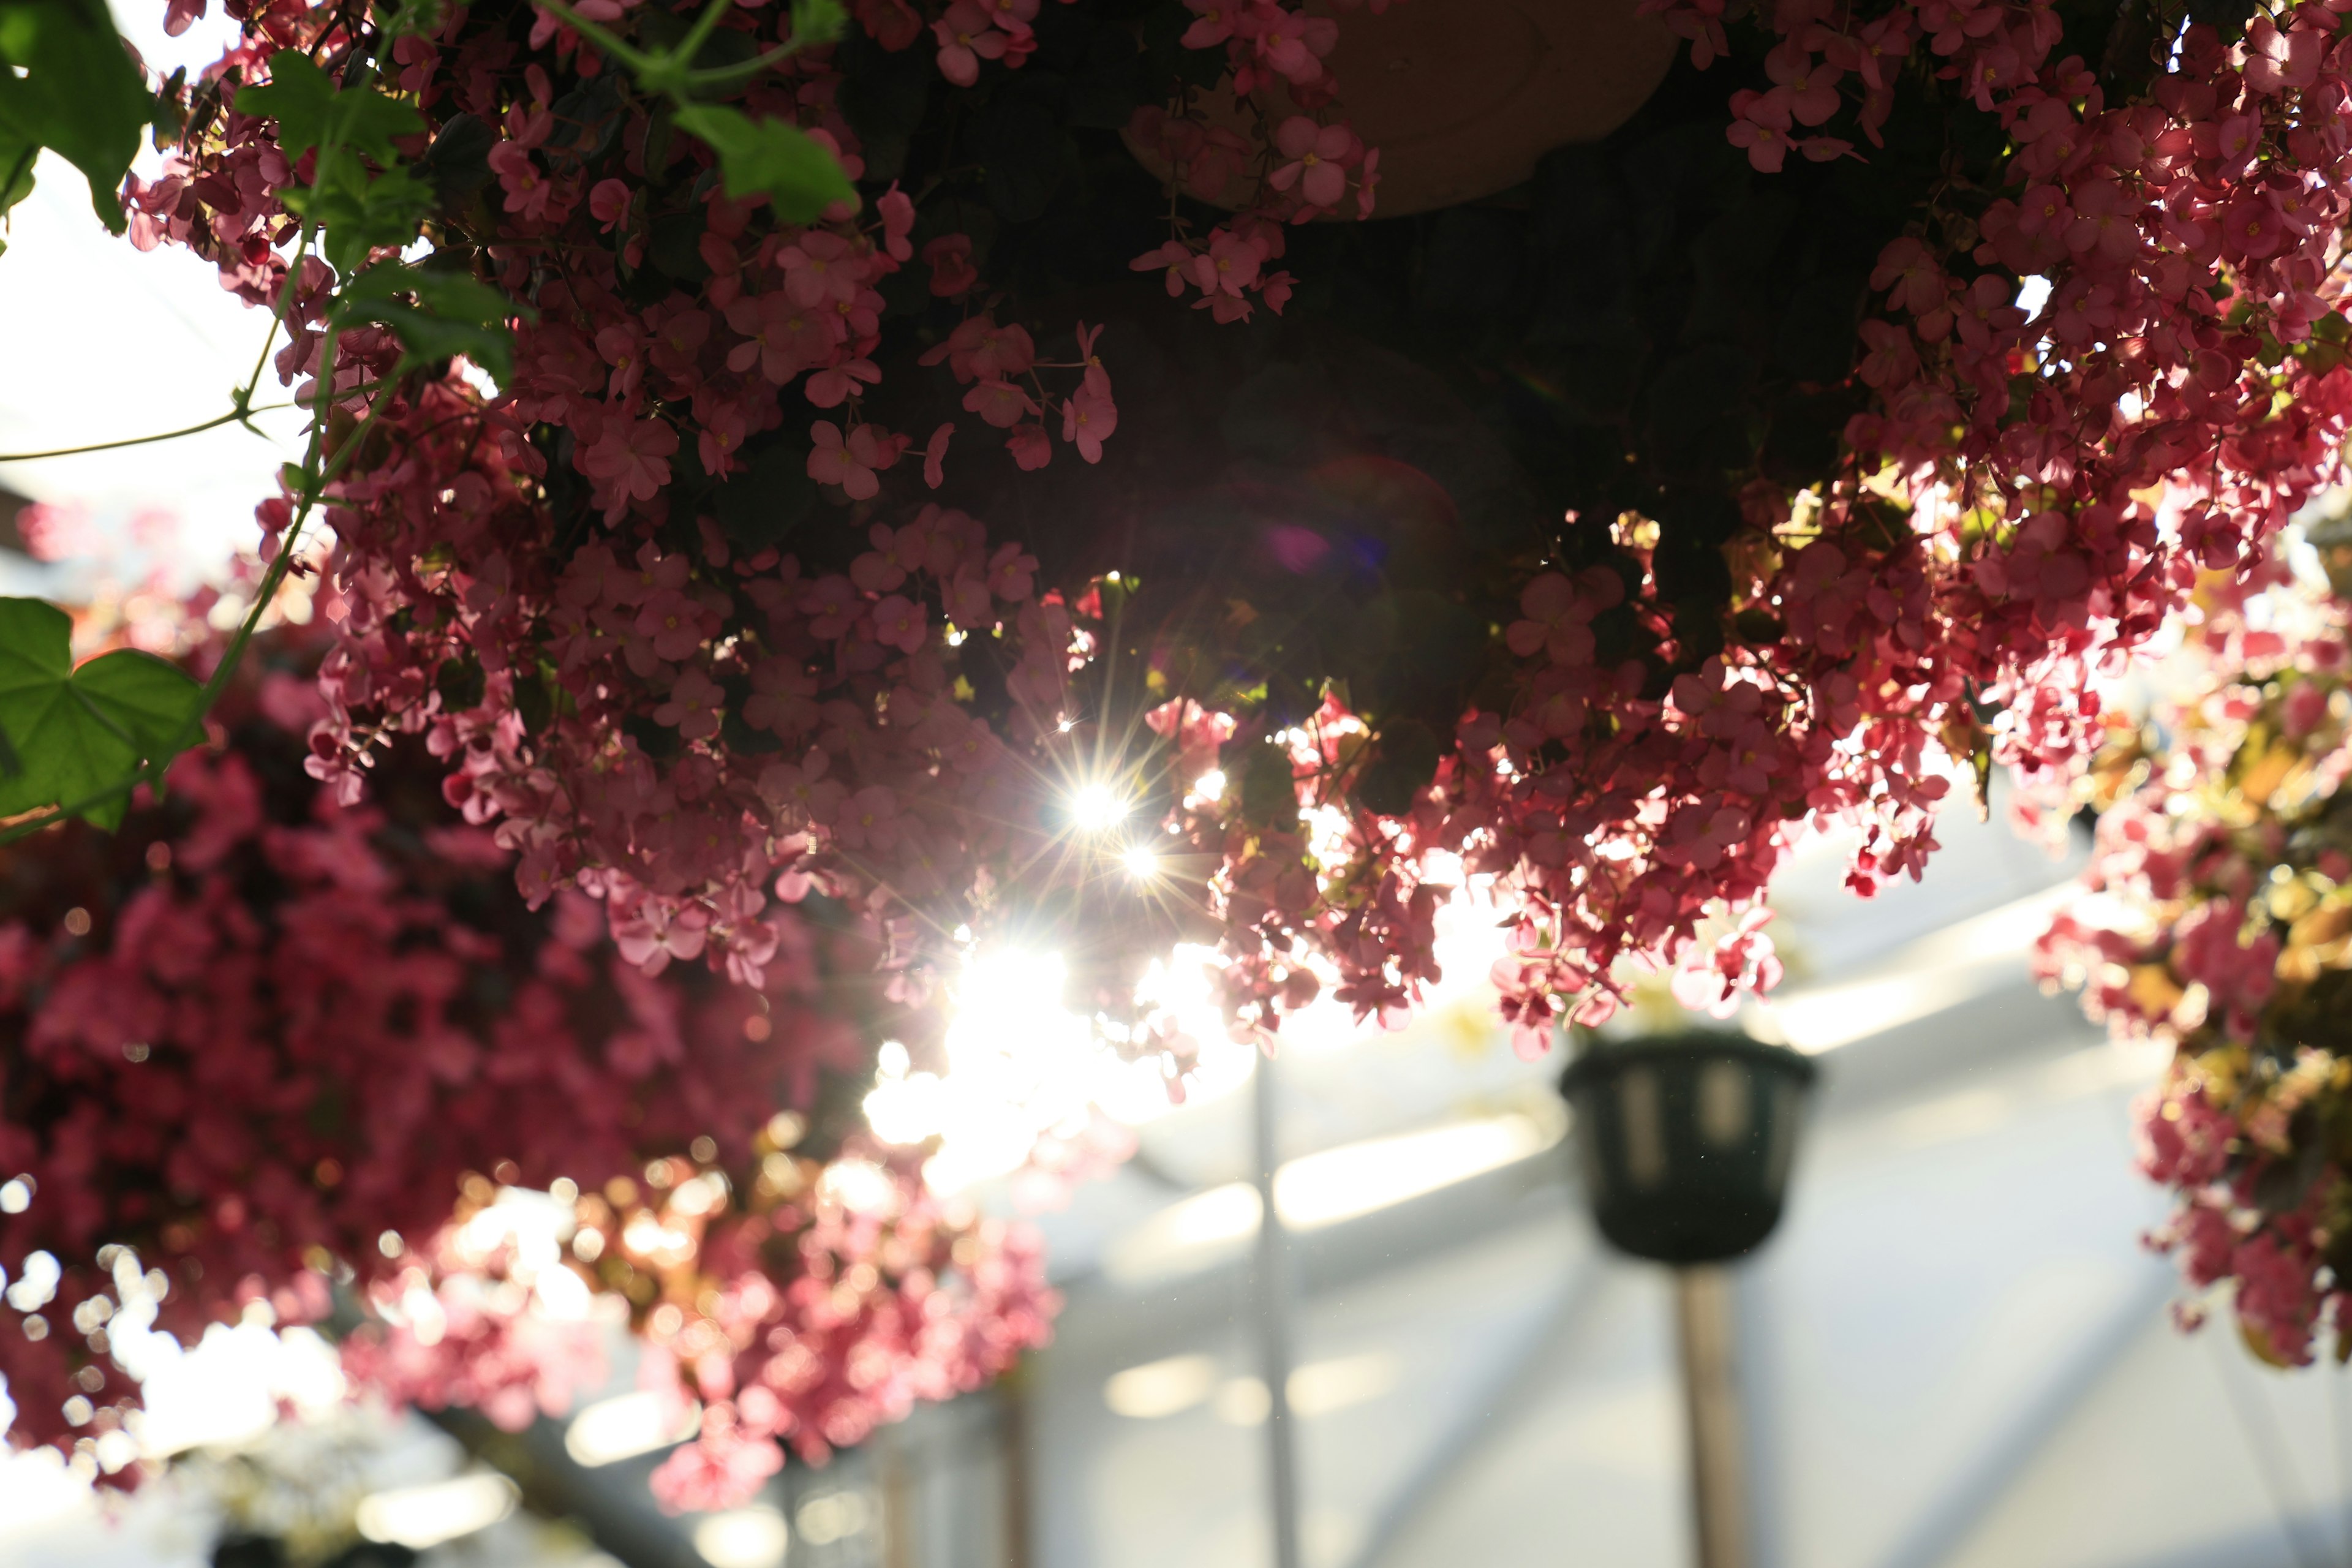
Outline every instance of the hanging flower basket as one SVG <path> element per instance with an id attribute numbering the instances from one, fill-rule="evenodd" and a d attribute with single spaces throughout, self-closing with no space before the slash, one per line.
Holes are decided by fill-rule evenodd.
<path id="1" fill-rule="evenodd" d="M 1331 105 L 1381 157 L 1379 212 L 1383 216 L 1405 216 L 1486 197 L 1528 180 L 1543 154 L 1558 147 L 1599 141 L 1625 121 L 1651 97 L 1675 60 L 1679 42 L 1658 17 L 1635 15 L 1633 0 L 1451 0 L 1349 14 L 1327 61 L 1342 88 Z M 1252 105 L 1236 110 L 1223 85 L 1210 93 L 1209 124 L 1246 135 L 1257 116 Z M 1257 176 L 1239 165 L 1213 204 L 1236 209 L 1256 199 Z M 1128 145 L 1156 176 L 1169 175 L 1168 161 L 1130 131 Z M 1299 110 L 1287 90 L 1271 93 L 1276 117 Z"/>
<path id="2" fill-rule="evenodd" d="M 1575 1111 L 1580 1161 L 1597 1225 L 1612 1245 L 1635 1257 L 1677 1265 L 1719 1262 L 1752 1251 L 1779 1222 L 1808 1090 L 1817 1073 L 1812 1062 L 1793 1051 L 1730 1035 L 1691 1034 L 1597 1047 L 1578 1058 L 1563 1077 L 1561 1089 Z"/>

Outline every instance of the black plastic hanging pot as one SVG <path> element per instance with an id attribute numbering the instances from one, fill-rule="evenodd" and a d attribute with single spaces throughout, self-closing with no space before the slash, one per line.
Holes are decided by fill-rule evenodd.
<path id="1" fill-rule="evenodd" d="M 1559 1086 L 1575 1113 L 1576 1137 L 1588 1194 L 1598 1226 L 1609 1242 L 1633 1256 L 1679 1266 L 1719 1262 L 1748 1252 L 1765 1241 L 1780 1219 L 1814 1064 L 1792 1050 L 1731 1035 L 1696 1033 L 1594 1046 L 1569 1067 Z"/>

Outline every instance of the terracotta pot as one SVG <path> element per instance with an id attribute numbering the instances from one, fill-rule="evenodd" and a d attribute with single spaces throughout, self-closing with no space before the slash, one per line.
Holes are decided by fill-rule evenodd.
<path id="1" fill-rule="evenodd" d="M 1634 16 L 1634 0 L 1402 0 L 1378 16 L 1361 8 L 1339 13 L 1340 38 L 1328 62 L 1343 90 L 1334 107 L 1381 156 L 1376 216 L 1403 216 L 1487 196 L 1530 178 L 1540 155 L 1561 145 L 1597 141 L 1629 119 L 1663 80 L 1681 44 L 1656 17 Z M 1228 90 L 1207 93 L 1211 122 L 1249 136 L 1255 116 L 1235 111 Z M 1235 209 L 1254 195 L 1256 176 L 1244 173 L 1230 181 L 1215 205 Z M 1129 135 L 1128 144 L 1146 167 L 1166 179 L 1167 164 Z M 1292 111 L 1286 94 L 1276 91 L 1276 117 Z"/>

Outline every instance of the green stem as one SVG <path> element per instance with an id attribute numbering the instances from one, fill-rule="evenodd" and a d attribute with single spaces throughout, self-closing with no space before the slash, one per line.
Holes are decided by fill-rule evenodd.
<path id="1" fill-rule="evenodd" d="M 235 673 L 261 619 L 291 567 L 297 545 L 309 517 L 323 491 L 350 463 L 382 416 L 384 401 L 379 400 L 346 439 L 341 449 L 323 467 L 318 462 L 331 407 L 341 400 L 322 389 L 322 405 L 313 420 L 310 446 L 304 466 L 307 476 L 299 507 L 259 586 L 251 607 L 185 721 L 160 758 L 151 762 L 149 771 L 160 787 L 162 773 L 200 730 L 202 721 Z M 331 324 L 325 331 L 321 363 L 331 368 L 339 331 Z"/>
<path id="2" fill-rule="evenodd" d="M 533 0 L 537 5 L 637 73 L 642 74 L 654 64 L 654 58 L 640 52 L 599 25 L 581 16 L 562 0 Z"/>
<path id="3" fill-rule="evenodd" d="M 199 424 L 171 432 L 45 451 L 14 454 L 0 454 L 0 463 L 24 462 L 117 449 L 164 441 L 195 434 L 227 424 L 241 422 L 251 414 L 279 411 L 299 406 L 295 402 L 289 402 L 233 410 Z"/>
<path id="4" fill-rule="evenodd" d="M 297 251 L 290 263 L 261 349 L 250 375 L 236 400 L 239 411 L 247 411 L 265 369 L 277 334 L 289 310 L 302 268 L 316 232 L 316 225 L 306 219 L 301 228 Z"/>
<path id="5" fill-rule="evenodd" d="M 721 16 L 729 7 L 731 0 L 710 0 L 688 34 L 667 56 L 666 62 L 672 69 L 690 72 L 692 61 L 709 37 Z"/>
<path id="6" fill-rule="evenodd" d="M 317 466 L 327 422 L 323 415 L 314 420 L 305 468 L 308 473 L 298 509 L 257 591 L 251 606 L 181 726 L 140 772 L 88 797 L 60 805 L 57 811 L 0 829 L 0 846 L 15 842 L 129 793 L 142 782 L 152 782 L 160 792 L 164 771 L 201 733 L 203 721 L 236 673 L 246 650 L 291 568 L 303 528 L 327 486 L 332 483 L 356 456 L 383 413 L 381 401 L 353 429 L 338 453 L 322 467 Z M 327 329 L 326 353 L 332 356 L 336 329 Z"/>
<path id="7" fill-rule="evenodd" d="M 688 87 L 710 88 L 727 86 L 747 79 L 773 66 L 796 56 L 811 45 L 811 41 L 794 37 L 751 59 L 728 66 L 694 69 L 686 72 L 682 79 Z"/>

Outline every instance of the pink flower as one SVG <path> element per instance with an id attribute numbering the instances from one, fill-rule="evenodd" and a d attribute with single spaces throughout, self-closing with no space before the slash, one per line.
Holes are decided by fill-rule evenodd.
<path id="1" fill-rule="evenodd" d="M 1154 250 L 1135 258 L 1130 264 L 1130 269 L 1138 271 L 1164 270 L 1167 293 L 1172 298 L 1181 296 L 1192 274 L 1195 253 L 1181 242 L 1171 239 Z"/>
<path id="2" fill-rule="evenodd" d="M 1785 89 L 1790 111 L 1797 122 L 1810 127 L 1822 124 L 1835 113 L 1840 102 L 1835 84 L 1843 72 L 1840 67 L 1821 59 L 1793 38 L 1787 38 L 1766 56 L 1767 77 Z"/>
<path id="3" fill-rule="evenodd" d="M 1026 600 L 1034 591 L 1034 575 L 1038 566 L 1037 559 L 1023 552 L 1018 544 L 1006 543 L 999 546 L 990 560 L 987 580 L 988 588 L 999 598 L 1014 603 Z"/>
<path id="4" fill-rule="evenodd" d="M 869 360 L 857 358 L 829 365 L 811 374 L 803 384 L 803 394 L 813 405 L 822 408 L 834 408 L 861 392 L 864 386 L 877 383 L 881 379 L 879 369 Z"/>
<path id="5" fill-rule="evenodd" d="M 761 773 L 757 787 L 761 795 L 789 826 L 803 826 L 829 823 L 835 811 L 847 796 L 847 791 L 839 782 L 827 777 L 830 758 L 821 747 L 812 747 L 799 764 L 774 763 Z"/>
<path id="6" fill-rule="evenodd" d="M 1043 468 L 1050 462 L 1052 450 L 1049 437 L 1042 426 L 1034 423 L 1026 423 L 1016 427 L 1005 444 L 1019 468 L 1025 471 Z"/>
<path id="7" fill-rule="evenodd" d="M 907 437 L 885 434 L 869 423 L 855 426 L 845 437 L 831 421 L 816 421 L 810 426 L 814 445 L 805 468 L 809 477 L 820 482 L 839 485 L 854 500 L 868 500 L 879 492 L 877 472 L 893 467 L 907 444 Z"/>
<path id="8" fill-rule="evenodd" d="M 924 479 L 928 487 L 936 490 L 943 482 L 943 460 L 955 427 L 951 421 L 936 426 L 924 449 Z"/>
<path id="9" fill-rule="evenodd" d="M 1222 226 L 1212 233 L 1207 252 L 1191 258 L 1192 279 L 1203 292 L 1238 298 L 1244 288 L 1256 279 L 1265 257 L 1261 243 L 1253 238 L 1244 238 Z"/>
<path id="10" fill-rule="evenodd" d="M 834 825 L 836 838 L 845 847 L 887 850 L 898 841 L 898 830 L 897 824 L 899 810 L 897 794 L 887 786 L 874 785 L 863 788 L 848 798 Z"/>
<path id="11" fill-rule="evenodd" d="M 488 166 L 498 177 L 505 195 L 504 210 L 530 221 L 546 216 L 554 190 L 523 146 L 510 141 L 499 142 L 488 154 Z"/>
<path id="12" fill-rule="evenodd" d="M 705 944 L 710 917 L 698 906 L 649 898 L 630 916 L 614 920 L 612 932 L 622 959 L 650 975 L 659 974 L 674 958 L 690 960 L 700 955 Z"/>
<path id="13" fill-rule="evenodd" d="M 616 419 L 607 423 L 601 437 L 586 455 L 583 465 L 593 477 L 611 481 L 616 496 L 647 502 L 670 482 L 671 472 L 667 458 L 678 449 L 679 438 L 675 429 L 660 418 Z"/>
<path id="14" fill-rule="evenodd" d="M 1335 206 L 1345 195 L 1347 184 L 1345 164 L 1356 148 L 1356 139 L 1344 124 L 1319 125 L 1304 115 L 1288 117 L 1276 130 L 1274 140 L 1282 155 L 1291 161 L 1277 167 L 1267 180 L 1274 189 L 1286 191 L 1297 185 L 1305 200 L 1318 206 Z"/>
<path id="15" fill-rule="evenodd" d="M 795 303 L 814 307 L 854 301 L 861 286 L 861 266 L 846 240 L 824 230 L 803 231 L 796 243 L 778 252 L 777 264 L 782 269 L 785 291 Z"/>
<path id="16" fill-rule="evenodd" d="M 771 384 L 784 385 L 806 368 L 826 363 L 841 337 L 838 314 L 797 303 L 783 289 L 766 294 L 740 297 L 726 308 L 727 324 L 744 338 L 727 353 L 727 368 L 740 374 L 756 366 Z"/>
<path id="17" fill-rule="evenodd" d="M 2015 226 L 2019 232 L 2031 236 L 2048 232 L 2063 235 L 2072 216 L 2064 191 L 2055 184 L 2044 184 L 2029 188 L 2019 201 Z"/>
<path id="18" fill-rule="evenodd" d="M 2244 69 L 2246 84 L 2258 93 L 2275 94 L 2311 87 L 2316 79 L 2326 44 L 2326 35 L 2305 27 L 2283 33 L 2268 16 L 2258 16 L 2248 28 L 2245 39 L 2246 64 Z"/>
<path id="19" fill-rule="evenodd" d="M 1038 412 L 1037 405 L 1025 391 L 1009 382 L 992 379 L 979 383 L 971 388 L 963 400 L 962 406 L 992 426 L 1008 429 Z"/>
<path id="20" fill-rule="evenodd" d="M 2263 123 L 2260 114 L 2250 112 L 2226 117 L 2193 127 L 2190 139 L 2200 154 L 2215 161 L 2220 177 L 2231 182 L 2248 177 L 2257 166 L 2263 138 Z"/>
<path id="21" fill-rule="evenodd" d="M 967 293 L 980 279 L 971 261 L 972 240 L 968 234 L 954 233 L 939 237 L 925 244 L 920 258 L 931 270 L 929 291 L 937 297 L 953 299 Z"/>
<path id="22" fill-rule="evenodd" d="M 1183 0 L 1187 7 L 1195 13 L 1196 17 L 1179 40 L 1188 49 L 1209 49 L 1234 37 L 1235 15 L 1246 7 L 1251 0 Z"/>
<path id="23" fill-rule="evenodd" d="M 626 221 L 632 202 L 631 188 L 618 178 L 608 178 L 598 182 L 590 190 L 588 205 L 592 216 L 598 221 L 604 232 L 610 233 Z"/>
<path id="24" fill-rule="evenodd" d="M 601 330 L 595 339 L 598 352 L 614 369 L 608 390 L 610 396 L 625 399 L 635 394 L 642 381 L 644 342 L 634 323 L 614 323 Z"/>
<path id="25" fill-rule="evenodd" d="M 914 255 L 908 236 L 918 217 L 912 199 L 894 183 L 889 190 L 877 201 L 876 210 L 882 222 L 885 249 L 894 261 L 904 263 Z"/>
<path id="26" fill-rule="evenodd" d="M 1874 387 L 1885 388 L 1909 381 L 1918 369 L 1918 360 L 1909 331 L 1886 321 L 1872 319 L 1861 323 L 1860 333 L 1866 351 L 1858 371 L 1864 383 Z"/>
<path id="27" fill-rule="evenodd" d="M 1587 663 L 1592 657 L 1594 643 L 1589 624 L 1595 615 L 1622 600 L 1622 584 L 1614 573 L 1603 567 L 1586 568 L 1574 581 L 1557 572 L 1541 573 L 1521 592 L 1522 618 L 1506 629 L 1506 642 L 1513 653 L 1525 659 L 1541 652 L 1554 664 L 1571 665 Z"/>
<path id="28" fill-rule="evenodd" d="M 1735 119 L 1726 133 L 1730 144 L 1746 150 L 1752 166 L 1759 172 L 1777 173 L 1782 168 L 1790 143 L 1790 107 L 1784 89 L 1776 88 L 1762 95 L 1748 89 L 1733 95 L 1731 105 Z"/>
<path id="29" fill-rule="evenodd" d="M 678 730 L 682 739 L 691 741 L 715 734 L 719 727 L 719 706 L 724 699 L 719 688 L 698 667 L 688 667 L 671 688 L 667 700 L 654 709 L 655 721 Z"/>
<path id="30" fill-rule="evenodd" d="M 918 652 L 928 638 L 927 615 L 922 607 L 894 593 L 877 602 L 871 612 L 877 641 L 909 655 Z"/>
<path id="31" fill-rule="evenodd" d="M 1065 400 L 1062 408 L 1064 416 L 1063 439 L 1076 446 L 1083 458 L 1090 464 L 1100 461 L 1102 442 L 1117 429 L 1117 408 L 1107 390 L 1098 391 L 1091 385 L 1083 385 L 1072 398 Z"/>
<path id="32" fill-rule="evenodd" d="M 2248 259 L 2258 259 L 2277 253 L 2290 233 L 2268 196 L 2256 191 L 2241 195 L 2222 211 L 2221 230 L 2227 249 Z"/>
<path id="33" fill-rule="evenodd" d="M 1311 83 L 1322 77 L 1322 58 L 1328 55 L 1338 40 L 1339 27 L 1336 20 L 1285 11 L 1270 5 L 1252 7 L 1244 18 L 1243 26 L 1255 35 L 1252 41 L 1258 59 L 1294 83 Z"/>
<path id="34" fill-rule="evenodd" d="M 701 646 L 706 637 L 700 607 L 683 593 L 671 589 L 659 591 L 646 601 L 634 626 L 635 634 L 650 641 L 657 657 L 675 663 L 691 657 Z"/>
<path id="35" fill-rule="evenodd" d="M 808 629 L 813 636 L 822 639 L 838 638 L 851 628 L 863 606 L 853 583 L 845 576 L 831 575 L 811 583 L 796 603 L 800 613 L 809 617 Z"/>
<path id="36" fill-rule="evenodd" d="M 1009 39 L 990 26 L 990 14 L 971 0 L 956 0 L 931 26 L 939 45 L 937 62 L 941 74 L 957 86 L 969 87 L 977 82 L 980 60 L 1003 58 Z"/>
<path id="37" fill-rule="evenodd" d="M 945 360 L 960 383 L 979 380 L 1005 380 L 1026 374 L 1034 364 L 1034 343 L 1027 331 L 1019 325 L 1001 326 L 984 313 L 962 321 L 945 341 L 924 353 L 918 363 L 933 366 Z"/>
<path id="38" fill-rule="evenodd" d="M 1890 291 L 1890 305 L 1916 315 L 1924 315 L 1940 308 L 1945 302 L 1946 288 L 1943 273 L 1920 240 L 1906 236 L 1890 242 L 1882 252 L 1868 283 L 1872 289 Z"/>

